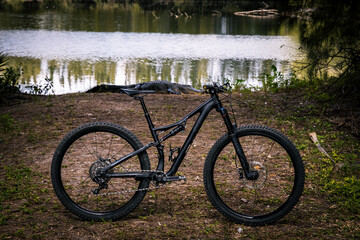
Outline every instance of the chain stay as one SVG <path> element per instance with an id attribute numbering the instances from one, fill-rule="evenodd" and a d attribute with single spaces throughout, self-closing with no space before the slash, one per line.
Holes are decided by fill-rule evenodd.
<path id="1" fill-rule="evenodd" d="M 126 193 L 133 192 L 142 191 L 146 191 L 154 189 L 157 189 L 165 186 L 166 183 L 165 183 L 161 185 L 156 185 L 153 187 L 144 188 L 133 190 L 127 190 L 116 192 L 106 193 L 94 194 L 95 196 L 99 196 L 114 195 Z M 157 171 L 147 170 L 142 170 L 138 172 L 148 172 L 164 174 L 166 177 L 166 173 L 165 172 L 156 170 Z M 137 171 L 139 170 L 129 169 L 126 171 Z"/>

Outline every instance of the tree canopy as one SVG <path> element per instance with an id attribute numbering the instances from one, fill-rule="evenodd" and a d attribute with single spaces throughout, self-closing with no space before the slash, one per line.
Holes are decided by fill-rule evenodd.
<path id="1" fill-rule="evenodd" d="M 358 99 L 360 94 L 360 0 L 293 0 L 292 4 L 299 6 L 309 14 L 303 18 L 301 29 L 301 42 L 307 53 L 308 59 L 308 71 L 311 77 L 320 77 L 335 76 L 332 80 L 330 86 L 337 94 L 344 95 L 353 95 Z"/>

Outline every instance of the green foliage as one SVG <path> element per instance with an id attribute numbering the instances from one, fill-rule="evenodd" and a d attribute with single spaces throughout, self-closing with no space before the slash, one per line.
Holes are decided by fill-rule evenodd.
<path id="1" fill-rule="evenodd" d="M 338 97 L 345 96 L 353 96 L 358 99 L 360 95 L 360 30 L 360 1 L 356 0 L 341 1 L 333 0 L 307 0 L 303 1 L 297 0 L 291 2 L 306 9 L 311 9 L 308 16 L 303 19 L 301 29 L 301 42 L 307 54 L 308 59 L 308 63 L 307 67 L 310 78 L 318 77 L 325 78 L 332 81 L 323 88 L 323 91 L 330 91 Z M 336 77 L 332 79 L 326 77 L 330 74 Z"/>
<path id="2" fill-rule="evenodd" d="M 325 107 L 332 103 L 336 101 L 336 95 L 332 94 L 328 89 L 331 84 L 335 79 L 336 78 L 330 78 L 328 77 L 318 78 L 315 77 L 310 79 L 303 81 L 303 85 L 302 87 L 307 97 L 307 98 L 315 100 L 317 103 L 321 104 Z"/>
<path id="3" fill-rule="evenodd" d="M 18 79 L 20 75 L 20 74 L 15 72 L 15 71 L 11 66 L 10 68 L 6 68 L 5 71 L 4 75 L 3 76 L 4 82 L 6 85 L 15 86 L 17 83 Z"/>
<path id="4" fill-rule="evenodd" d="M 17 125 L 16 127 L 15 120 L 8 114 L 4 114 L 0 115 L 0 144 L 6 144 L 8 139 L 13 136 L 19 133 L 19 129 Z M 1 152 L 0 154 L 0 158 L 2 156 Z"/>
<path id="5" fill-rule="evenodd" d="M 261 89 L 265 92 L 266 95 L 268 92 L 278 92 L 280 86 L 280 82 L 282 82 L 284 78 L 282 73 L 277 71 L 276 65 L 272 65 L 271 68 L 271 72 L 269 73 L 263 73 L 260 77 L 261 83 L 262 81 L 262 85 Z M 246 92 L 259 90 L 260 89 L 257 87 L 249 86 L 246 84 L 246 80 L 242 79 L 237 79 L 235 83 L 232 87 L 233 91 L 242 92 Z"/>
<path id="6" fill-rule="evenodd" d="M 15 87 L 19 78 L 20 74 L 11 67 L 9 68 L 5 68 L 7 63 L 7 56 L 0 52 L 0 92 L 17 92 L 19 88 Z"/>
<path id="7" fill-rule="evenodd" d="M 34 187 L 31 186 L 31 179 L 34 174 L 31 169 L 25 166 L 12 167 L 8 166 L 4 166 L 5 175 L 4 180 L 0 180 L 0 193 L 1 191 L 0 200 L 0 225 L 6 224 L 7 218 L 3 213 L 6 206 L 2 204 L 6 202 L 11 201 L 18 199 L 26 199 L 30 198 L 33 193 L 32 191 Z"/>
<path id="8" fill-rule="evenodd" d="M 352 212 L 359 214 L 360 212 L 360 179 L 356 178 L 356 176 L 349 176 L 337 181 L 338 180 L 332 180 L 325 185 L 325 190 L 327 190 L 330 196 L 330 200 L 337 203 L 342 207 L 346 208 Z"/>
<path id="9" fill-rule="evenodd" d="M 275 93 L 282 91 L 286 91 L 294 89 L 304 88 L 309 83 L 303 79 L 299 79 L 294 72 L 290 73 L 289 77 L 285 77 L 282 72 L 278 71 L 275 65 L 272 65 L 270 73 L 264 73 L 259 77 L 262 83 L 262 87 L 258 88 L 246 85 L 245 80 L 241 79 L 237 80 L 233 87 L 234 91 L 240 91 L 242 92 L 247 91 L 262 90 L 266 94 L 270 92 Z"/>
<path id="10" fill-rule="evenodd" d="M 17 86 L 20 75 L 19 71 L 15 70 L 14 69 L 13 67 L 5 68 L 7 60 L 6 56 L 0 52 L 0 92 L 19 92 L 19 90 Z M 30 90 L 30 94 L 34 94 L 38 95 L 45 94 L 43 95 L 54 93 L 53 86 L 53 82 L 51 78 L 45 77 L 45 84 L 43 85 L 37 85 L 39 84 L 32 85 L 28 87 Z"/>
<path id="11" fill-rule="evenodd" d="M 8 133 L 12 131 L 15 128 L 14 125 L 15 120 L 8 114 L 5 114 L 0 116 L 0 132 L 3 133 Z"/>
<path id="12" fill-rule="evenodd" d="M 327 108 L 333 103 L 337 101 L 337 96 L 330 92 L 326 91 L 337 78 L 331 77 L 316 78 L 304 79 L 298 78 L 295 72 L 291 72 L 286 78 L 283 73 L 277 70 L 276 66 L 272 65 L 270 73 L 264 73 L 259 77 L 262 83 L 262 87 L 255 87 L 246 85 L 246 81 L 242 79 L 238 79 L 234 85 L 233 90 L 238 92 L 242 92 L 263 91 L 266 97 L 267 93 L 272 93 L 287 92 L 293 94 L 297 92 L 304 96 L 307 100 L 311 99 L 319 105 L 312 112 L 316 115 L 321 111 Z M 312 107 L 312 104 L 306 107 Z M 307 109 L 308 112 L 312 109 Z"/>
<path id="13" fill-rule="evenodd" d="M 29 167 L 25 166 L 20 166 L 14 167 L 8 166 L 4 166 L 4 169 L 6 174 L 5 178 L 6 182 L 11 182 L 12 187 L 9 187 L 8 184 L 3 184 L 3 189 L 2 194 L 5 198 L 13 200 L 16 199 L 20 199 L 30 197 L 31 193 L 31 191 L 29 188 L 31 181 L 32 177 L 35 175 L 31 169 Z"/>
<path id="14" fill-rule="evenodd" d="M 6 66 L 7 58 L 1 51 L 0 54 L 0 73 L 4 71 L 4 67 Z"/>
<path id="15" fill-rule="evenodd" d="M 325 141 L 331 143 L 331 148 L 333 149 L 330 154 L 332 159 L 324 156 L 322 157 L 316 156 L 321 152 L 313 153 L 310 160 L 313 164 L 314 169 L 308 177 L 313 182 L 319 186 L 320 192 L 324 193 L 331 202 L 336 204 L 338 208 L 345 209 L 351 212 L 359 214 L 360 212 L 360 180 L 357 176 L 359 175 L 359 167 L 357 161 L 359 157 L 359 144 L 341 134 L 335 133 L 330 135 L 318 136 L 320 142 L 322 143 Z"/>
<path id="16" fill-rule="evenodd" d="M 284 77 L 282 73 L 278 71 L 275 65 L 272 65 L 271 68 L 271 72 L 269 73 L 263 73 L 261 77 L 260 77 L 262 84 L 262 88 L 266 95 L 269 92 L 277 92 L 279 89 L 280 84 L 284 82 Z"/>
<path id="17" fill-rule="evenodd" d="M 11 86 L 11 87 L 15 87 L 19 78 L 20 74 L 16 72 L 15 71 L 11 66 L 10 68 L 3 69 L 4 75 L 3 73 L 1 77 L 0 75 L 0 90 L 2 90 L 6 87 Z"/>
<path id="18" fill-rule="evenodd" d="M 54 93 L 53 86 L 53 80 L 51 78 L 45 77 L 45 82 L 47 82 L 43 85 L 40 85 L 36 84 L 28 87 L 30 90 L 30 94 L 42 95 L 42 94 L 46 95 L 49 94 Z"/>
<path id="19" fill-rule="evenodd" d="M 249 92 L 253 90 L 255 90 L 255 88 L 250 86 L 250 87 L 246 85 L 246 80 L 242 79 L 237 79 L 235 83 L 232 87 L 233 91 L 238 92 Z"/>

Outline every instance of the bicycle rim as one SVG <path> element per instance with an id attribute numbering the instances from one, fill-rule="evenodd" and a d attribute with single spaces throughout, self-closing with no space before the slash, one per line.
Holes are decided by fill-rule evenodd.
<path id="1" fill-rule="evenodd" d="M 138 181 L 133 178 L 116 178 L 106 179 L 107 183 L 107 187 L 100 190 L 99 194 L 94 194 L 94 190 L 100 186 L 94 177 L 95 173 L 98 169 L 107 165 L 119 158 L 135 150 L 133 139 L 128 135 L 124 136 L 118 129 L 95 124 L 94 126 L 86 127 L 75 133 L 66 140 L 57 156 L 60 163 L 59 168 L 60 186 L 55 182 L 54 186 L 61 201 L 75 214 L 85 219 L 97 220 L 106 219 L 115 219 L 123 216 L 133 209 L 141 200 L 145 194 L 136 190 L 149 186 L 145 181 Z M 142 169 L 149 169 L 149 165 L 145 160 L 141 161 L 137 155 L 113 169 L 114 172 L 140 171 Z"/>
<path id="2" fill-rule="evenodd" d="M 302 190 L 303 184 L 303 170 L 300 156 L 291 143 L 282 135 L 273 130 L 266 128 L 256 127 L 241 130 L 237 135 L 248 161 L 251 170 L 255 170 L 259 173 L 259 177 L 255 180 L 247 180 L 233 146 L 230 140 L 225 140 L 218 144 L 214 153 L 213 159 L 211 179 L 207 179 L 211 184 L 210 190 L 208 194 L 215 207 L 226 216 L 237 222 L 242 222 L 255 225 L 258 225 L 270 223 L 282 217 L 290 211 L 297 202 Z"/>

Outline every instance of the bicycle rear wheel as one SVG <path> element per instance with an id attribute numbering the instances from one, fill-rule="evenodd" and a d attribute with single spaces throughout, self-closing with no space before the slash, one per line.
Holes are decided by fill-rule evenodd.
<path id="1" fill-rule="evenodd" d="M 73 213 L 82 219 L 98 221 L 105 220 L 115 220 L 124 216 L 134 209 L 141 201 L 144 197 L 150 182 L 144 179 L 140 180 L 133 178 L 118 178 L 100 179 L 106 182 L 107 188 L 101 189 L 98 195 L 94 193 L 94 189 L 99 187 L 99 179 L 94 177 L 97 170 L 134 151 L 142 147 L 141 143 L 131 132 L 120 126 L 114 124 L 102 122 L 97 122 L 84 125 L 76 129 L 67 135 L 58 146 L 53 157 L 51 169 L 51 176 L 54 190 L 62 204 Z M 150 170 L 150 165 L 147 153 L 143 152 L 119 165 L 110 171 L 119 172 Z"/>
<path id="2" fill-rule="evenodd" d="M 247 180 L 241 166 L 230 137 L 226 134 L 219 139 L 214 145 L 210 151 L 207 157 L 204 168 L 204 182 L 207 194 L 210 200 L 217 210 L 232 221 L 249 225 L 263 225 L 272 223 L 281 218 L 291 211 L 298 201 L 303 189 L 305 176 L 304 169 L 300 154 L 294 145 L 285 136 L 278 132 L 267 127 L 249 125 L 237 129 L 236 135 L 240 142 L 248 162 L 251 170 L 255 170 L 259 173 L 259 177 L 255 180 Z"/>

